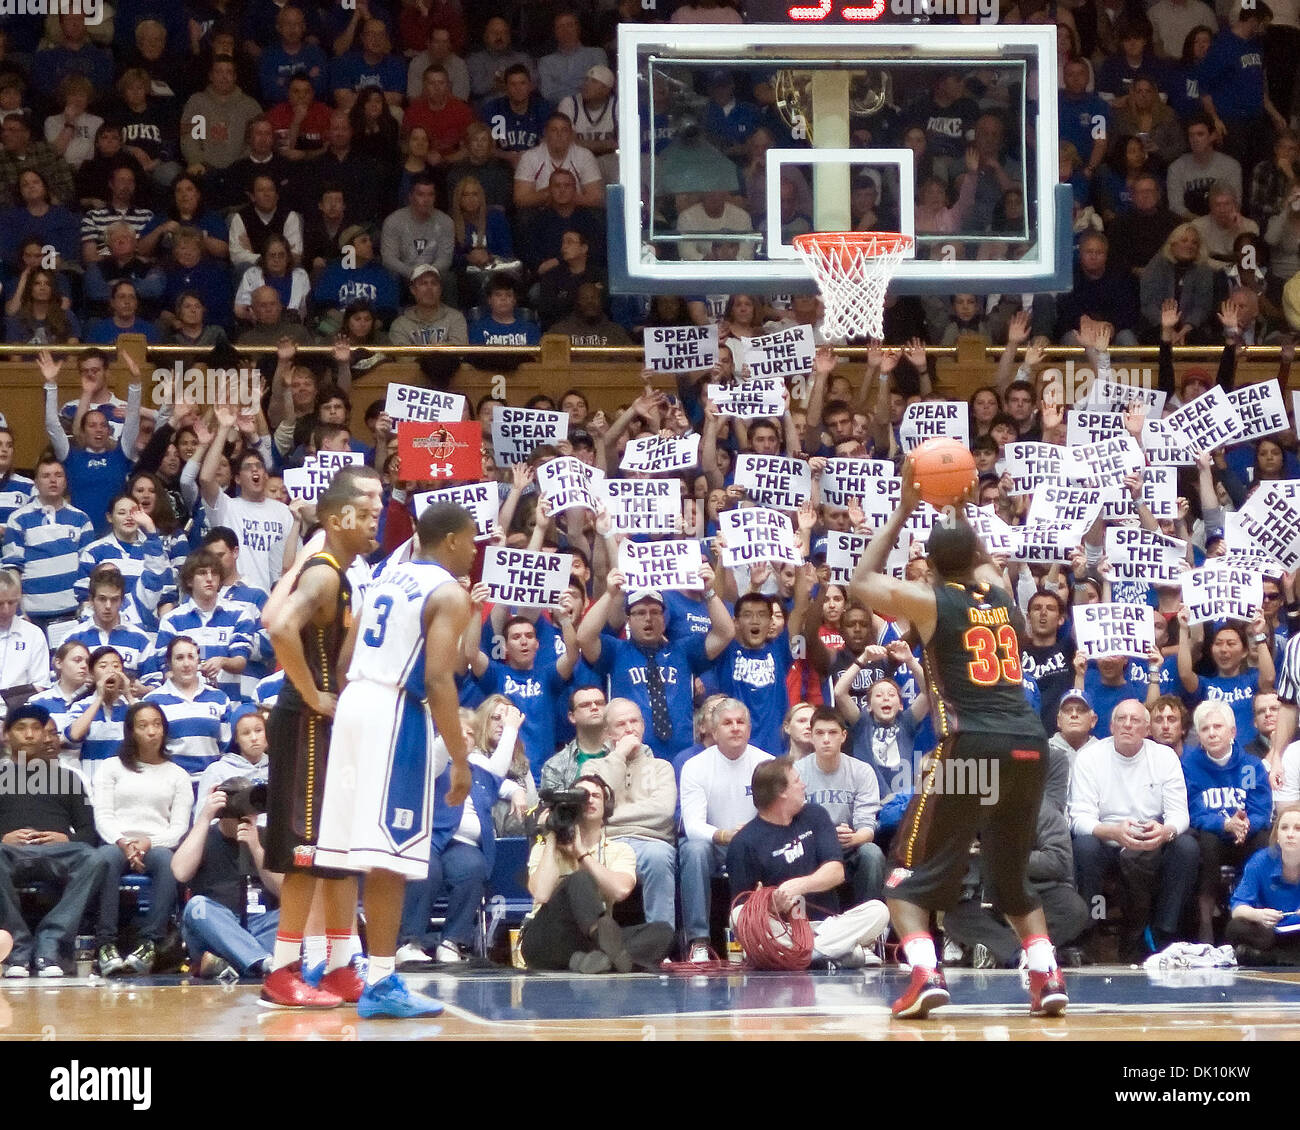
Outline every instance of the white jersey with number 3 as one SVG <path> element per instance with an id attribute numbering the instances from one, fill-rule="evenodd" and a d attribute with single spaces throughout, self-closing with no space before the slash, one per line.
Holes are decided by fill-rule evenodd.
<path id="1" fill-rule="evenodd" d="M 367 587 L 360 616 L 355 647 L 347 676 L 349 683 L 367 681 L 403 690 L 423 700 L 425 694 L 425 641 L 423 611 L 431 594 L 443 585 L 460 583 L 446 568 L 431 562 L 409 561 L 386 570 Z"/>

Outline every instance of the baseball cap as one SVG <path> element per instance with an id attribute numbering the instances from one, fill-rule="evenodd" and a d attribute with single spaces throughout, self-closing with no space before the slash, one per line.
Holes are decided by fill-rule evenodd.
<path id="1" fill-rule="evenodd" d="M 42 727 L 50 721 L 51 715 L 45 707 L 29 702 L 10 710 L 5 720 L 4 726 L 7 731 L 20 721 L 31 719 L 36 720 Z"/>
<path id="2" fill-rule="evenodd" d="M 1205 544 L 1208 549 L 1211 542 L 1224 539 L 1225 532 L 1222 528 L 1216 527 L 1211 527 L 1206 530 L 1205 537 Z"/>
<path id="3" fill-rule="evenodd" d="M 1178 385 L 1180 392 L 1186 385 L 1189 381 L 1196 380 L 1207 388 L 1214 383 L 1207 369 L 1199 367 L 1193 367 L 1185 370 L 1180 379 Z"/>
<path id="4" fill-rule="evenodd" d="M 656 590 L 646 589 L 632 591 L 627 594 L 627 607 L 629 611 L 636 605 L 646 600 L 656 601 L 661 607 L 665 606 L 664 597 Z"/>
<path id="5" fill-rule="evenodd" d="M 597 81 L 611 88 L 615 85 L 615 77 L 613 71 L 607 66 L 598 64 L 591 67 L 586 73 L 586 77 Z"/>
<path id="6" fill-rule="evenodd" d="M 595 448 L 595 443 L 593 438 L 589 432 L 583 429 L 572 429 L 569 434 L 568 438 L 571 445 L 576 447 L 581 446 Z"/>
<path id="7" fill-rule="evenodd" d="M 344 229 L 340 235 L 339 240 L 339 246 L 342 247 L 352 243 L 358 236 L 370 234 L 368 229 L 365 225 L 355 224 Z"/>
<path id="8" fill-rule="evenodd" d="M 1063 708 L 1071 701 L 1077 701 L 1081 703 L 1090 710 L 1094 709 L 1084 692 L 1078 689 L 1071 688 L 1059 699 L 1058 711 Z"/>
<path id="9" fill-rule="evenodd" d="M 432 264 L 418 264 L 412 271 L 410 281 L 413 283 L 422 276 L 431 273 L 441 282 L 441 276 L 437 267 Z"/>
<path id="10" fill-rule="evenodd" d="M 809 556 L 811 560 L 826 559 L 828 551 L 828 537 L 824 535 L 814 538 L 811 544 Z"/>

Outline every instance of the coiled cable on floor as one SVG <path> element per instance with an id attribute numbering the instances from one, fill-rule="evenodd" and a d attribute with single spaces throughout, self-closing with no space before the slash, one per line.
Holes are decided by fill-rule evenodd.
<path id="1" fill-rule="evenodd" d="M 735 916 L 735 936 L 743 951 L 748 964 L 759 970 L 799 971 L 807 969 L 811 963 L 814 944 L 814 933 L 800 899 L 788 914 L 779 914 L 774 905 L 775 888 L 760 885 L 755 891 L 739 894 L 732 903 L 733 915 L 738 904 L 740 913 Z"/>

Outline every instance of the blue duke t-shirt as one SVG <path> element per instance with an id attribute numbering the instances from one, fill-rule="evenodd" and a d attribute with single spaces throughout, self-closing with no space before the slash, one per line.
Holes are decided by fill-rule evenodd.
<path id="1" fill-rule="evenodd" d="M 559 674 L 555 666 L 535 663 L 531 671 L 517 670 L 500 661 L 489 660 L 488 668 L 478 680 L 478 686 L 485 697 L 498 693 L 506 695 L 524 715 L 521 736 L 535 779 L 540 779 L 541 766 L 556 751 L 555 728 L 557 712 L 563 710 L 567 700 L 566 682 Z"/>
<path id="2" fill-rule="evenodd" d="M 792 661 L 788 633 L 782 632 L 778 637 L 758 648 L 748 648 L 733 640 L 720 657 L 717 666 L 720 692 L 743 702 L 749 708 L 751 716 L 751 744 L 777 757 L 783 750 L 781 727 L 789 704 L 786 680 Z"/>
<path id="3" fill-rule="evenodd" d="M 654 653 L 663 681 L 672 730 L 670 738 L 660 739 L 654 732 L 647 683 L 647 659 L 632 641 L 601 636 L 601 654 L 593 669 L 608 680 L 607 696 L 627 698 L 638 705 L 645 720 L 645 740 L 657 757 L 669 760 L 679 751 L 693 743 L 693 677 L 710 666 L 703 636 L 695 636 L 673 643 L 665 643 Z"/>

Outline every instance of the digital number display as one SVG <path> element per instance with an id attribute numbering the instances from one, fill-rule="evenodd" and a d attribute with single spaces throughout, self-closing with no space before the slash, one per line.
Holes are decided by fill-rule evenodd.
<path id="1" fill-rule="evenodd" d="M 834 0 L 820 0 L 816 3 L 792 4 L 787 0 L 751 0 L 745 5 L 748 23 L 789 23 L 807 24 L 830 23 L 863 23 L 880 21 L 887 13 L 887 0 L 873 0 L 865 4 L 838 3 Z"/>

